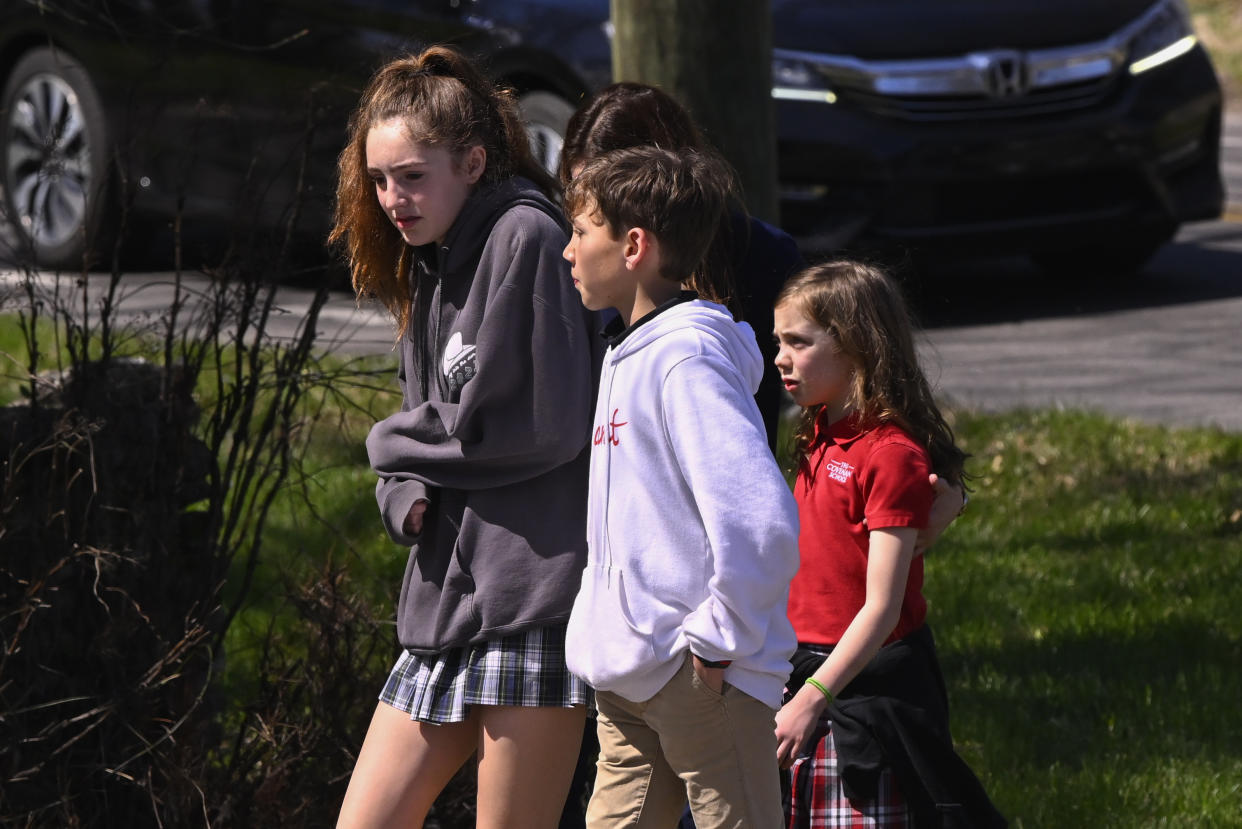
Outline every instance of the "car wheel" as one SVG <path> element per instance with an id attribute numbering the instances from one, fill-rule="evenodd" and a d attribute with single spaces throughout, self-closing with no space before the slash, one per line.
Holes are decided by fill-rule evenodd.
<path id="1" fill-rule="evenodd" d="M 19 237 L 20 250 L 28 252 L 36 265 L 48 268 L 79 268 L 90 252 L 104 214 L 102 202 L 108 176 L 109 147 L 106 121 L 99 95 L 82 65 L 67 55 L 54 49 L 38 48 L 21 57 L 8 78 L 3 90 L 3 190 L 8 216 Z"/>
<path id="2" fill-rule="evenodd" d="M 537 91 L 520 95 L 518 105 L 526 127 L 535 159 L 553 176 L 557 176 L 563 143 L 568 122 L 574 111 L 573 107 L 565 100 L 552 93 Z"/>
<path id="3" fill-rule="evenodd" d="M 1094 278 L 1128 277 L 1137 273 L 1176 232 L 1176 225 L 1162 225 L 1157 227 L 1137 227 L 1124 233 L 1105 236 L 1077 246 L 1032 252 L 1031 259 L 1051 277 Z"/>

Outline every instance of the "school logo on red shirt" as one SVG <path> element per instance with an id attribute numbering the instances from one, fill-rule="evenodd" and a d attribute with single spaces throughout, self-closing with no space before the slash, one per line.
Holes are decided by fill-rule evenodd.
<path id="1" fill-rule="evenodd" d="M 825 463 L 825 469 L 831 479 L 837 482 L 844 483 L 849 480 L 854 471 L 854 467 L 848 463 L 844 461 L 836 459 L 828 459 Z"/>

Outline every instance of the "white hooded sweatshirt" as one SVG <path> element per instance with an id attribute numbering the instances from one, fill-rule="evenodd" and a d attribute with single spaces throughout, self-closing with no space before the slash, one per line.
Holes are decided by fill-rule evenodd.
<path id="1" fill-rule="evenodd" d="M 734 322 L 725 308 L 701 299 L 674 304 L 634 330 L 605 353 L 595 414 L 588 497 L 588 561 L 568 624 L 567 667 L 594 687 L 639 703 L 655 695 L 676 673 L 688 650 L 707 661 L 732 660 L 723 677 L 726 682 L 776 710 L 797 641 L 787 615 L 788 586 L 799 565 L 796 503 L 771 454 L 753 395 L 762 374 L 762 359 L 750 326 Z"/>

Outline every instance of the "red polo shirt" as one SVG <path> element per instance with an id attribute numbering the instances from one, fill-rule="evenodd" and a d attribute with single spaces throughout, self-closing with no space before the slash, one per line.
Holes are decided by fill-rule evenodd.
<path id="1" fill-rule="evenodd" d="M 829 425 L 817 423 L 815 441 L 793 489 L 800 515 L 800 568 L 792 582 L 788 609 L 799 643 L 835 645 L 865 601 L 869 530 L 926 526 L 933 493 L 928 477 L 932 468 L 927 451 L 898 426 L 886 425 L 863 431 L 852 415 Z M 897 627 L 885 643 L 904 637 L 922 624 L 927 611 L 923 591 L 923 556 L 913 558 Z"/>

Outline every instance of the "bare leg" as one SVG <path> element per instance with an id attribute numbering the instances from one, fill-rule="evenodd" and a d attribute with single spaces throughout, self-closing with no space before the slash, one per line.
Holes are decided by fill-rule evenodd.
<path id="1" fill-rule="evenodd" d="M 586 713 L 584 705 L 569 708 L 498 706 L 482 706 L 475 709 L 480 715 L 477 829 L 555 829 L 559 821 L 576 764 Z"/>
<path id="2" fill-rule="evenodd" d="M 433 725 L 412 721 L 407 714 L 381 701 L 377 707 L 352 774 L 337 823 L 339 829 L 385 828 L 395 826 L 421 826 L 436 797 L 456 772 L 477 749 L 479 728 L 477 708 L 461 723 Z"/>

